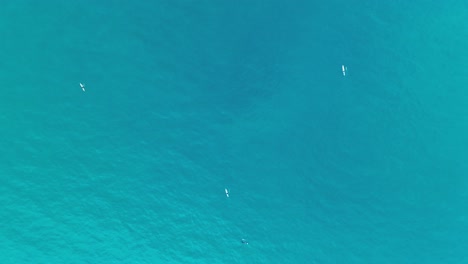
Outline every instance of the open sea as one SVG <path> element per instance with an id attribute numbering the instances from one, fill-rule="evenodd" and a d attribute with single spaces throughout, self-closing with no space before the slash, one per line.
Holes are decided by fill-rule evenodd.
<path id="1" fill-rule="evenodd" d="M 0 11 L 0 125 L 0 264 L 114 263 L 225 264 L 431 263 L 468 263 L 468 0 L 405 1 L 345 0 L 311 1 L 252 0 L 216 1 L 200 0 L 102 1 L 17 0 L 3 2 Z"/>

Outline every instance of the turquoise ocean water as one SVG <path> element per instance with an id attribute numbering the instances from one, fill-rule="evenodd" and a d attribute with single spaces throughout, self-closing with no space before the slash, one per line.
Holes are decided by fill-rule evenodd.
<path id="1" fill-rule="evenodd" d="M 468 263 L 468 49 L 468 2 L 460 0 L 436 1 L 227 1 L 19 1 L 4 2 L 0 11 L 1 148 L 0 157 L 0 263 L 424 263 Z M 347 77 L 342 76 L 341 64 L 348 66 Z M 86 93 L 80 90 L 79 83 L 86 83 Z M 225 197 L 224 188 L 229 189 L 230 197 Z"/>

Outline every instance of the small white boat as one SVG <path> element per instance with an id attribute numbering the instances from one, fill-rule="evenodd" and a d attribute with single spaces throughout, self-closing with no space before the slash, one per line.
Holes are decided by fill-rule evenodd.
<path id="1" fill-rule="evenodd" d="M 344 65 L 342 65 L 342 70 L 343 76 L 346 76 L 347 67 Z"/>
<path id="2" fill-rule="evenodd" d="M 228 189 L 225 189 L 226 198 L 227 196 L 229 199 L 229 193 Z"/>
<path id="3" fill-rule="evenodd" d="M 85 85 L 83 83 L 79 83 L 80 86 L 83 92 L 85 92 Z"/>

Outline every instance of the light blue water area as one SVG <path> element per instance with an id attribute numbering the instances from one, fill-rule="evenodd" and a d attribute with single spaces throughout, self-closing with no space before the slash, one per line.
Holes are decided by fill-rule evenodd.
<path id="1" fill-rule="evenodd" d="M 0 206 L 0 263 L 467 263 L 467 137 L 468 127 L 467 88 L 468 5 L 463 1 L 394 1 L 390 3 L 366 1 L 287 2 L 281 1 L 140 1 L 111 3 L 107 1 L 22 1 L 6 3 L 0 11 L 0 79 L 2 84 L 0 146 Z M 347 65 L 347 76 L 341 75 L 342 64 Z M 86 93 L 80 90 L 79 83 L 86 83 Z"/>

